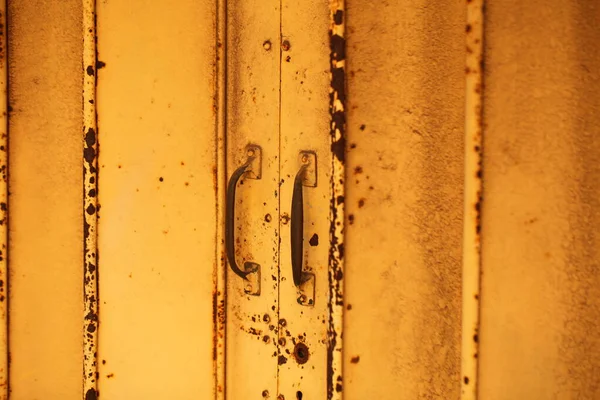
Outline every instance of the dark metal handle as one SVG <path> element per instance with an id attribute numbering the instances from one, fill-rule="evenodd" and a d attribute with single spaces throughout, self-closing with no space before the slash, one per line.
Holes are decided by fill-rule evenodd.
<path id="1" fill-rule="evenodd" d="M 304 282 L 303 271 L 303 249 L 304 227 L 303 190 L 303 179 L 308 165 L 304 164 L 300 169 L 295 178 L 292 198 L 291 217 L 291 247 L 292 269 L 294 283 L 298 288 Z"/>
<path id="2" fill-rule="evenodd" d="M 227 259 L 232 270 L 235 274 L 244 279 L 246 278 L 250 271 L 242 271 L 238 266 L 235 259 L 235 238 L 234 234 L 235 228 L 234 224 L 235 216 L 235 198 L 237 183 L 250 166 L 254 158 L 255 157 L 249 157 L 246 163 L 237 169 L 235 171 L 230 178 L 227 191 L 226 200 L 226 217 L 225 234 Z"/>

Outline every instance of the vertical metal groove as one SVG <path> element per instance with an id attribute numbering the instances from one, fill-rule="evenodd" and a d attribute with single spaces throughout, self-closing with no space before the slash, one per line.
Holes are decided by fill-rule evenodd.
<path id="1" fill-rule="evenodd" d="M 345 96 L 345 5 L 344 0 L 330 0 L 330 19 L 331 75 L 330 97 L 332 165 L 331 186 L 330 236 L 329 275 L 329 310 L 330 314 L 328 330 L 327 369 L 327 387 L 328 399 L 334 399 L 341 400 L 343 395 L 342 368 L 342 349 L 343 299 L 344 231 L 344 217 L 345 213 L 344 198 L 345 166 L 345 129 L 346 123 Z"/>
<path id="2" fill-rule="evenodd" d="M 97 197 L 98 187 L 97 164 L 98 149 L 97 136 L 97 123 L 95 102 L 97 73 L 96 52 L 95 0 L 83 0 L 83 62 L 82 66 L 83 78 L 83 205 L 84 227 L 84 310 L 83 339 L 84 350 L 83 367 L 83 387 L 85 400 L 92 400 L 97 398 L 97 351 L 98 319 L 98 293 L 97 214 L 98 210 Z"/>
<path id="3" fill-rule="evenodd" d="M 468 0 L 467 5 L 466 38 L 466 71 L 465 146 L 464 208 L 462 316 L 461 392 L 461 400 L 477 400 L 478 355 L 480 292 L 481 254 L 481 243 L 480 239 L 481 229 L 482 183 L 482 125 L 483 61 L 483 14 L 484 0 Z"/>
<path id="4" fill-rule="evenodd" d="M 0 330 L 0 400 L 8 400 L 9 367 L 8 362 L 8 284 L 7 280 L 8 276 L 8 180 L 8 92 L 7 33 L 7 2 L 3 0 L 0 4 L 0 89 L 2 93 L 0 97 L 0 110 L 1 114 L 0 125 L 0 246 L 0 317 L 1 321 Z"/>
<path id="5" fill-rule="evenodd" d="M 279 195 L 277 196 L 278 206 L 277 205 L 278 213 L 278 228 L 277 263 L 278 267 L 277 282 L 277 321 L 281 321 L 281 284 L 282 280 L 281 265 L 281 234 L 283 227 L 283 222 L 281 216 L 281 170 L 283 166 L 283 153 L 281 135 L 282 137 L 282 59 L 283 55 L 282 42 L 284 37 L 283 26 L 283 1 L 279 0 L 279 35 L 278 39 L 279 59 L 278 72 L 279 70 L 278 99 L 278 158 L 279 162 L 277 166 L 278 170 L 277 180 L 279 189 Z M 281 388 L 280 381 L 280 366 L 277 362 L 276 377 L 276 392 L 279 398 Z M 278 356 L 282 355 L 284 350 L 281 346 L 278 339 L 277 346 L 277 350 Z M 282 337 L 283 327 L 279 324 L 279 328 L 278 338 Z"/>
<path id="6" fill-rule="evenodd" d="M 227 99 L 227 0 L 217 0 L 216 33 L 216 73 L 215 77 L 216 97 L 216 153 L 217 167 L 215 172 L 216 188 L 216 249 L 213 304 L 214 320 L 214 350 L 215 390 L 214 399 L 223 400 L 226 396 L 226 334 L 226 266 L 224 244 L 224 229 L 227 179 L 226 168 Z"/>

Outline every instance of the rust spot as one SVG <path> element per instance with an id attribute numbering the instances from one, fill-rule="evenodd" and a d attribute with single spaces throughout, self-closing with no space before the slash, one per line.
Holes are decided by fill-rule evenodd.
<path id="1" fill-rule="evenodd" d="M 281 355 L 278 358 L 278 365 L 282 365 L 287 363 L 287 358 L 285 356 Z"/>
<path id="2" fill-rule="evenodd" d="M 354 217 L 355 218 L 353 214 L 349 214 L 348 217 L 348 221 L 350 225 L 353 225 L 354 221 Z"/>
<path id="3" fill-rule="evenodd" d="M 366 125 L 362 124 L 360 127 L 360 130 L 363 131 L 366 129 Z"/>
<path id="4" fill-rule="evenodd" d="M 466 27 L 466 33 L 470 33 L 472 29 L 472 26 L 469 24 L 467 24 Z"/>
<path id="5" fill-rule="evenodd" d="M 342 132 L 342 136 L 331 144 L 331 150 L 332 152 L 340 162 L 344 163 L 345 159 L 345 138 Z M 333 124 L 336 128 L 342 131 L 344 122 L 342 121 L 338 121 Z M 341 113 L 336 112 L 333 118 L 335 119 L 336 117 L 335 115 L 339 115 Z M 337 118 L 341 120 L 345 118 L 342 116 Z"/>
<path id="6" fill-rule="evenodd" d="M 162 182 L 164 181 L 164 178 L 163 177 L 159 177 L 159 181 Z"/>
<path id="7" fill-rule="evenodd" d="M 98 60 L 97 62 L 96 60 L 96 70 L 98 70 L 104 68 L 106 65 L 106 63 Z"/>
<path id="8" fill-rule="evenodd" d="M 88 389 L 85 396 L 85 400 L 97 400 L 97 394 L 95 390 L 96 389 Z"/>
<path id="9" fill-rule="evenodd" d="M 262 396 L 263 398 L 267 398 L 269 397 L 269 393 L 268 390 L 263 390 L 262 392 Z"/>
<path id="10" fill-rule="evenodd" d="M 356 168 L 355 166 L 354 173 L 357 174 L 361 174 L 363 172 L 363 168 L 361 166 L 357 166 Z"/>
<path id="11" fill-rule="evenodd" d="M 299 364 L 304 364 L 308 361 L 309 357 L 309 350 L 307 346 L 303 342 L 299 342 L 295 345 L 294 350 L 294 356 L 296 360 Z"/>
<path id="12" fill-rule="evenodd" d="M 270 40 L 267 40 L 263 42 L 263 47 L 266 51 L 270 51 L 272 47 L 272 44 Z"/>
<path id="13" fill-rule="evenodd" d="M 279 325 L 283 327 L 285 327 L 287 325 L 287 321 L 284 319 L 280 319 L 279 321 Z"/>
<path id="14" fill-rule="evenodd" d="M 352 305 L 350 304 L 349 303 L 346 307 L 347 310 L 352 310 Z"/>
<path id="15" fill-rule="evenodd" d="M 366 198 L 365 200 L 365 198 L 361 198 L 358 203 L 358 207 L 361 208 L 365 205 Z"/>
<path id="16" fill-rule="evenodd" d="M 340 61 L 345 59 L 345 39 L 337 34 L 332 34 L 330 40 L 331 55 L 334 61 Z"/>
<path id="17" fill-rule="evenodd" d="M 469 384 L 469 379 L 466 375 L 464 378 L 464 382 L 465 384 Z"/>
<path id="18" fill-rule="evenodd" d="M 343 24 L 343 11 L 341 10 L 337 10 L 334 14 L 333 18 L 336 25 L 339 25 Z"/>
<path id="19" fill-rule="evenodd" d="M 289 51 L 291 47 L 291 43 L 287 39 L 282 41 L 281 47 L 282 51 Z"/>
<path id="20" fill-rule="evenodd" d="M 350 362 L 354 364 L 357 364 L 360 360 L 360 356 L 355 356 L 351 358 Z"/>
<path id="21" fill-rule="evenodd" d="M 93 147 L 96 142 L 96 134 L 95 129 L 89 128 L 85 136 L 85 140 L 86 146 L 84 149 L 84 158 L 88 163 L 92 164 L 96 156 L 96 153 Z"/>
<path id="22" fill-rule="evenodd" d="M 310 246 L 318 246 L 319 242 L 319 238 L 317 234 L 315 232 L 309 241 Z"/>
<path id="23" fill-rule="evenodd" d="M 477 343 L 478 343 L 478 335 L 476 334 L 474 334 L 473 339 L 474 342 Z"/>
<path id="24" fill-rule="evenodd" d="M 354 143 L 351 143 L 350 145 L 350 149 L 354 149 L 358 146 Z"/>
<path id="25" fill-rule="evenodd" d="M 106 375 L 107 378 L 110 378 L 114 377 L 114 373 L 111 373 Z"/>
<path id="26" fill-rule="evenodd" d="M 291 56 L 287 56 L 285 60 L 286 62 L 290 62 L 291 60 Z"/>
<path id="27" fill-rule="evenodd" d="M 90 66 L 87 66 L 86 71 L 87 75 L 90 76 L 94 76 L 95 71 L 94 70 L 93 66 L 92 65 L 88 65 Z"/>

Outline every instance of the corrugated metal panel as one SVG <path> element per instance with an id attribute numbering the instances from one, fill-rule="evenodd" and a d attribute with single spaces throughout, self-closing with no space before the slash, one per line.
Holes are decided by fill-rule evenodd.
<path id="1" fill-rule="evenodd" d="M 196 3 L 83 1 L 13 2 L 9 7 L 10 116 L 9 342 L 11 399 L 84 399 L 107 398 L 238 398 L 455 399 L 571 399 L 600 397 L 596 376 L 600 367 L 598 241 L 600 171 L 597 30 L 600 12 L 595 2 L 492 2 L 483 10 L 483 1 L 447 2 L 371 2 L 353 0 L 299 5 L 208 0 Z M 302 291 L 292 284 L 290 220 L 293 185 L 301 150 L 315 151 L 318 185 L 303 188 L 306 235 L 302 268 L 316 275 L 315 303 L 309 307 L 297 303 Z M 232 172 L 248 158 L 247 144 L 261 145 L 261 180 L 246 179 L 239 184 L 235 224 L 239 260 L 261 263 L 261 296 L 245 294 L 248 282 L 230 272 L 224 252 L 226 183 Z M 0 330 L 0 388 L 6 387 L 7 334 Z M 6 248 L 0 255 L 0 318 L 5 306 Z M 0 213 L 6 213 L 6 168 L 0 159 Z M 292 347 L 300 342 L 308 346 L 309 362 L 301 365 Z M 6 232 L 6 214 L 0 218 L 0 247 Z M 8 144 L 0 131 L 0 156 Z M 0 59 L 6 64 L 6 45 L 0 45 Z M 96 21 L 99 57 L 96 61 Z"/>
<path id="2" fill-rule="evenodd" d="M 489 2 L 486 13 L 485 79 L 484 196 L 482 215 L 482 281 L 480 399 L 600 399 L 600 264 L 598 227 L 600 223 L 600 115 L 600 55 L 598 37 L 600 6 L 597 2 L 523 2 L 506 0 Z"/>
<path id="3" fill-rule="evenodd" d="M 73 400 L 82 398 L 82 309 L 83 257 L 82 160 L 83 148 L 81 138 L 82 116 L 82 5 L 80 0 L 40 2 L 9 2 L 9 136 L 10 229 L 9 234 L 9 303 L 10 399 L 27 400 L 39 398 Z"/>
<path id="4" fill-rule="evenodd" d="M 465 4 L 442 1 L 405 1 L 380 3 L 350 0 L 348 4 L 348 122 L 346 252 L 346 310 L 344 336 L 344 394 L 346 399 L 458 399 L 460 394 L 462 241 L 463 231 L 463 199 L 465 99 Z"/>
<path id="5" fill-rule="evenodd" d="M 216 214 L 214 174 L 216 166 L 214 94 L 215 26 L 215 8 L 212 1 L 190 1 L 173 5 L 169 2 L 103 2 L 97 4 L 98 61 L 103 65 L 98 71 L 97 91 L 99 158 L 99 210 L 98 231 L 100 312 L 98 360 L 100 397 L 110 399 L 154 398 L 195 399 L 213 397 L 213 301 L 215 257 Z"/>

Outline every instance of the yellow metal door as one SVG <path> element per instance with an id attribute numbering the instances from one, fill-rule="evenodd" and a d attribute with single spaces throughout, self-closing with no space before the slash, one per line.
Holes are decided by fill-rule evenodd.
<path id="1" fill-rule="evenodd" d="M 316 1 L 284 2 L 281 12 L 281 44 L 280 151 L 280 189 L 281 225 L 279 294 L 280 298 L 279 359 L 279 394 L 286 399 L 326 399 L 337 395 L 331 386 L 331 378 L 328 373 L 333 360 L 327 355 L 330 348 L 330 316 L 332 294 L 329 270 L 331 197 L 332 163 L 330 97 L 331 68 L 330 59 L 331 10 L 328 2 Z"/>
<path id="2" fill-rule="evenodd" d="M 279 55 L 279 1 L 229 1 L 221 6 L 227 9 L 219 22 L 226 25 L 219 40 L 226 62 L 220 76 L 226 98 L 221 111 L 224 124 L 220 139 L 226 143 L 222 157 L 226 158 L 226 177 L 230 186 L 227 190 L 226 199 L 221 197 L 221 208 L 225 208 L 225 242 L 218 247 L 228 255 L 227 264 L 223 264 L 226 282 L 225 333 L 225 385 L 222 389 L 228 399 L 255 398 L 271 398 L 277 394 L 277 332 L 279 309 L 278 287 L 279 267 L 279 80 L 280 73 Z"/>
<path id="3" fill-rule="evenodd" d="M 187 399 L 209 398 L 214 395 L 213 362 L 213 309 L 216 229 L 214 173 L 216 167 L 214 94 L 215 82 L 215 11 L 213 1 L 190 1 L 172 7 L 170 2 L 120 1 L 97 2 L 97 90 L 96 97 L 99 151 L 98 166 L 98 252 L 100 267 L 98 345 L 97 349 L 98 391 L 105 399 L 166 398 Z"/>

